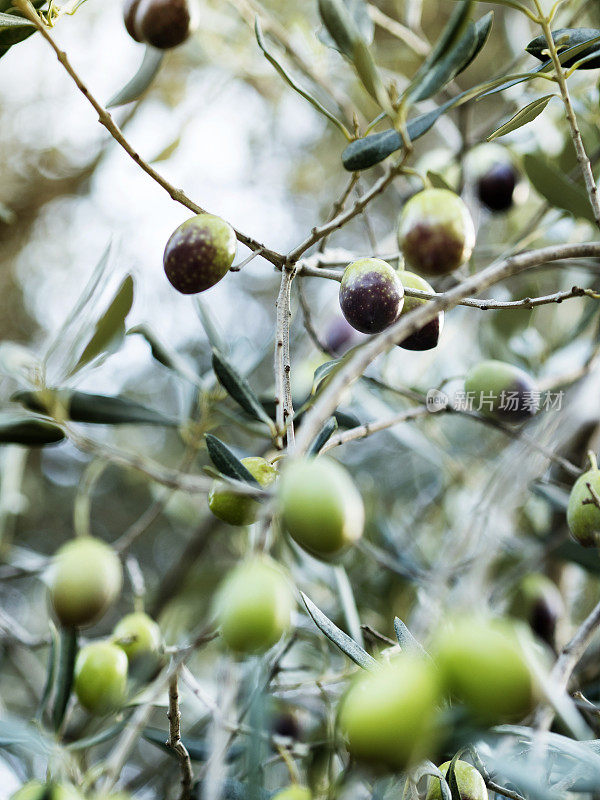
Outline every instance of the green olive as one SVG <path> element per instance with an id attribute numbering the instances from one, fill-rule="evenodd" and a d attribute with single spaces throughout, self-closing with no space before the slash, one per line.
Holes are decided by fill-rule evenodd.
<path id="1" fill-rule="evenodd" d="M 209 508 L 216 517 L 232 525 L 241 526 L 253 524 L 256 520 L 261 503 L 251 497 L 238 494 L 224 487 L 221 482 L 214 482 L 208 500 Z M 268 487 L 275 481 L 277 473 L 274 467 L 265 459 L 258 457 L 243 458 L 241 462 L 262 487 Z"/>
<path id="2" fill-rule="evenodd" d="M 567 521 L 570 532 L 573 538 L 582 545 L 586 547 L 592 547 L 600 544 L 600 508 L 595 504 L 593 495 L 590 489 L 600 498 L 600 471 L 595 466 L 579 477 L 573 486 L 570 495 L 567 510 Z"/>
<path id="3" fill-rule="evenodd" d="M 237 246 L 235 232 L 229 224 L 218 217 L 204 213 L 193 217 L 180 225 L 173 233 L 167 243 L 163 258 L 164 269 L 169 282 L 182 294 L 194 294 L 207 290 L 220 281 L 228 272 L 235 257 Z M 142 7 L 146 0 L 140 3 L 138 14 L 143 11 Z"/>
<path id="4" fill-rule="evenodd" d="M 338 717 L 340 730 L 350 753 L 356 759 L 378 766 L 383 766 L 395 771 L 402 771 L 423 757 L 432 757 L 439 734 L 437 706 L 441 699 L 441 687 L 436 669 L 430 661 L 408 654 L 403 653 L 372 671 L 360 673 L 342 699 Z"/>
<path id="5" fill-rule="evenodd" d="M 562 596 L 556 584 L 548 577 L 539 573 L 532 573 L 525 576 L 518 585 L 511 599 L 509 610 L 511 616 L 526 621 L 537 636 L 551 646 L 554 645 L 556 627 L 558 622 L 565 612 Z"/>
<path id="6" fill-rule="evenodd" d="M 312 794 L 309 788 L 296 784 L 294 784 L 278 792 L 270 798 L 273 800 L 312 800 Z"/>
<path id="7" fill-rule="evenodd" d="M 131 669 L 135 669 L 139 677 L 147 677 L 155 670 L 159 663 L 162 638 L 160 629 L 156 622 L 144 612 L 136 612 L 127 615 L 118 623 L 113 632 L 115 643 L 122 648 L 126 655 Z"/>
<path id="8" fill-rule="evenodd" d="M 488 800 L 488 791 L 482 776 L 473 766 L 466 762 L 459 760 L 455 763 L 454 772 L 461 800 Z M 428 783 L 428 788 L 426 800 L 442 800 L 441 782 L 438 778 L 430 777 Z M 438 767 L 441 773 L 446 776 L 451 762 L 448 761 Z"/>
<path id="9" fill-rule="evenodd" d="M 536 395 L 537 387 L 533 378 L 526 372 L 510 364 L 495 360 L 486 360 L 475 365 L 466 375 L 464 387 L 472 410 L 481 412 L 487 416 L 494 416 L 504 421 L 516 423 L 526 420 L 536 413 Z"/>
<path id="10" fill-rule="evenodd" d="M 264 652 L 276 643 L 289 630 L 291 623 L 291 613 L 294 606 L 294 597 L 287 577 L 278 565 L 269 557 L 254 557 L 237 565 L 226 577 L 219 589 L 215 605 L 216 618 L 223 640 L 230 649 L 239 654 Z"/>
<path id="11" fill-rule="evenodd" d="M 102 715 L 119 709 L 123 704 L 126 697 L 128 670 L 128 662 L 124 650 L 109 641 L 90 643 L 81 649 L 76 659 L 74 688 L 80 704 L 91 713 Z"/>
<path id="12" fill-rule="evenodd" d="M 90 625 L 100 619 L 120 594 L 122 583 L 122 570 L 121 563 L 117 555 L 105 542 L 89 537 L 82 537 L 71 541 L 61 547 L 55 555 L 49 575 L 49 596 L 56 615 L 60 623 L 66 627 L 81 627 Z"/>
<path id="13" fill-rule="evenodd" d="M 444 312 L 440 312 L 435 318 L 399 343 L 400 348 L 416 351 L 423 351 L 435 348 L 438 343 L 444 323 Z M 435 292 L 430 284 L 417 274 L 405 270 L 399 273 L 399 277 L 404 287 L 430 293 Z M 405 298 L 402 313 L 404 315 L 428 302 L 426 299 L 411 297 L 405 294 Z"/>
<path id="14" fill-rule="evenodd" d="M 278 503 L 284 527 L 296 543 L 314 556 L 326 560 L 333 559 L 362 537 L 364 522 L 364 508 L 361 496 L 346 470 L 335 461 L 327 457 L 319 457 L 315 459 L 299 459 L 291 462 L 285 466 L 280 481 Z"/>
<path id="15" fill-rule="evenodd" d="M 527 629 L 504 618 L 487 620 L 482 618 L 465 616 L 455 620 L 439 631 L 434 644 L 434 655 L 441 674 L 450 694 L 465 705 L 477 720 L 487 725 L 520 720 L 533 710 L 537 697 L 536 686 L 523 647 L 524 642 L 531 643 L 527 636 Z"/>
<path id="16" fill-rule="evenodd" d="M 475 243 L 475 231 L 473 221 L 468 208 L 459 196 L 446 189 L 426 189 L 413 196 L 405 205 L 400 216 L 398 228 L 398 236 L 399 244 L 407 264 L 420 274 L 437 276 L 448 274 L 470 259 Z"/>
<path id="17" fill-rule="evenodd" d="M 43 783 L 37 780 L 33 780 L 28 782 L 13 794 L 11 796 L 10 800 L 83 800 L 82 796 L 74 786 L 68 784 L 58 783 Z"/>

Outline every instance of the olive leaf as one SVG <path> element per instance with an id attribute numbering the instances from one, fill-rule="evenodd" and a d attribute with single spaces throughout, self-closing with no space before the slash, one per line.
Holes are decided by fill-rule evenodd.
<path id="1" fill-rule="evenodd" d="M 586 191 L 567 177 L 548 159 L 542 156 L 534 154 L 526 154 L 523 159 L 523 166 L 528 178 L 535 189 L 553 207 L 564 210 L 579 218 L 594 222 L 594 214 Z"/>
<path id="2" fill-rule="evenodd" d="M 459 759 L 460 751 L 458 751 L 451 760 L 446 773 L 446 782 L 450 790 L 452 800 L 462 800 L 462 797 L 459 788 L 456 775 L 456 765 Z"/>
<path id="3" fill-rule="evenodd" d="M 263 53 L 267 59 L 291 88 L 307 101 L 320 113 L 339 128 L 346 138 L 350 140 L 351 136 L 344 124 L 332 113 L 316 98 L 306 90 L 299 85 L 295 80 L 268 49 L 263 36 L 258 17 L 255 18 L 255 33 L 258 44 Z"/>
<path id="4" fill-rule="evenodd" d="M 338 428 L 338 420 L 334 417 L 330 417 L 321 430 L 317 435 L 307 451 L 307 456 L 316 456 L 324 445 Z"/>
<path id="5" fill-rule="evenodd" d="M 167 368 L 176 373 L 186 380 L 197 386 L 200 386 L 201 380 L 178 354 L 163 343 L 149 327 L 145 324 L 141 324 L 133 327 L 126 331 L 126 335 L 139 335 L 143 337 L 150 347 L 151 353 L 154 359 Z"/>
<path id="6" fill-rule="evenodd" d="M 309 614 L 316 625 L 325 635 L 331 641 L 355 663 L 363 669 L 372 669 L 378 666 L 376 661 L 350 637 L 336 626 L 303 592 L 300 592 L 303 601 Z"/>
<path id="7" fill-rule="evenodd" d="M 70 697 L 73 684 L 75 662 L 78 650 L 78 637 L 75 629 L 62 629 L 60 633 L 59 650 L 59 657 L 53 708 L 53 722 L 54 730 L 58 731 L 62 725 Z"/>
<path id="8" fill-rule="evenodd" d="M 0 12 L 0 58 L 14 45 L 24 41 L 36 32 L 36 27 L 28 20 L 17 14 Z"/>
<path id="9" fill-rule="evenodd" d="M 578 67 L 584 69 L 593 69 L 600 68 L 600 49 L 597 45 L 600 40 L 600 29 L 590 28 L 564 28 L 552 32 L 552 37 L 557 47 L 560 60 L 564 67 L 568 68 L 574 65 L 580 59 L 587 59 L 584 65 Z M 525 48 L 527 52 L 539 60 L 548 61 L 548 44 L 544 35 L 540 35 L 532 40 Z M 573 48 L 581 48 L 578 53 L 573 54 Z"/>
<path id="10" fill-rule="evenodd" d="M 131 715 L 125 715 L 121 720 L 96 734 L 81 738 L 68 744 L 68 749 L 72 751 L 87 750 L 92 747 L 99 745 L 111 740 L 125 729 L 129 725 Z"/>
<path id="11" fill-rule="evenodd" d="M 452 187 L 450 185 L 440 173 L 432 170 L 427 170 L 427 177 L 430 183 L 433 188 L 438 188 L 453 191 Z"/>
<path id="12" fill-rule="evenodd" d="M 498 128 L 491 134 L 487 138 L 488 141 L 498 138 L 516 130 L 531 122 L 539 116 L 544 110 L 550 101 L 556 95 L 550 94 L 537 99 L 521 109 L 507 122 Z"/>
<path id="13" fill-rule="evenodd" d="M 568 506 L 569 496 L 569 491 L 558 485 L 536 481 L 529 486 L 532 493 L 546 501 L 553 508 L 561 512 L 566 512 Z"/>
<path id="14" fill-rule="evenodd" d="M 102 354 L 108 353 L 121 343 L 125 335 L 125 321 L 131 309 L 133 303 L 134 287 L 132 275 L 127 275 L 118 289 L 106 311 L 96 324 L 94 332 L 82 352 L 77 362 L 68 374 L 71 375 Z"/>
<path id="15" fill-rule="evenodd" d="M 65 435 L 61 428 L 47 420 L 31 416 L 3 415 L 0 418 L 0 444 L 17 444 L 31 447 L 42 446 L 58 443 L 64 440 Z"/>
<path id="16" fill-rule="evenodd" d="M 343 0 L 346 6 L 362 39 L 369 45 L 373 42 L 375 31 L 375 25 L 369 12 L 367 3 L 362 0 Z M 317 35 L 320 41 L 327 46 L 340 52 L 338 46 L 325 27 L 319 30 Z"/>
<path id="17" fill-rule="evenodd" d="M 241 376 L 233 366 L 218 350 L 213 348 L 212 363 L 215 374 L 222 386 L 237 404 L 252 417 L 264 423 L 274 432 L 274 426 L 273 422 L 266 412 L 246 379 Z"/>
<path id="18" fill-rule="evenodd" d="M 15 393 L 11 399 L 34 411 L 53 414 L 53 406 L 57 403 L 67 418 L 75 422 L 94 424 L 144 424 L 177 427 L 179 422 L 141 404 L 127 398 L 92 394 L 68 390 L 44 390 L 43 392 L 23 391 Z"/>
<path id="19" fill-rule="evenodd" d="M 19 16 L 0 12 L 0 31 L 10 29 L 27 27 L 31 28 L 36 26 L 29 20 Z"/>
<path id="20" fill-rule="evenodd" d="M 164 58 L 164 52 L 148 45 L 147 44 L 141 65 L 134 76 L 107 102 L 106 107 L 111 108 L 117 107 L 137 100 L 150 86 L 158 73 Z"/>
<path id="21" fill-rule="evenodd" d="M 394 628 L 399 645 L 401 650 L 414 653 L 414 654 L 430 658 L 426 651 L 410 632 L 406 625 L 398 617 L 394 617 Z"/>
<path id="22" fill-rule="evenodd" d="M 219 472 L 228 477 L 255 486 L 259 486 L 258 482 L 240 461 L 225 444 L 212 434 L 205 434 L 205 439 L 209 456 Z"/>
<path id="23" fill-rule="evenodd" d="M 42 721 L 51 698 L 52 692 L 54 685 L 59 647 L 59 637 L 57 629 L 53 622 L 50 620 L 50 645 L 47 656 L 46 674 L 43 688 L 40 700 L 36 714 L 36 720 Z"/>

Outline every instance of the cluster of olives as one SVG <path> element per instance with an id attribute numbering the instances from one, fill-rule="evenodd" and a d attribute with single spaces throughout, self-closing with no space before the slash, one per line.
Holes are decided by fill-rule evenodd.
<path id="1" fill-rule="evenodd" d="M 104 714 L 121 707 L 126 697 L 129 672 L 140 680 L 151 677 L 160 660 L 161 637 L 158 625 L 145 613 L 137 612 L 125 616 L 115 627 L 111 640 L 92 642 L 81 648 L 76 659 L 74 688 L 80 704 L 92 713 Z M 85 628 L 97 622 L 115 602 L 120 593 L 123 579 L 121 562 L 116 554 L 106 543 L 91 537 L 80 537 L 62 546 L 55 555 L 49 574 L 49 597 L 59 623 L 66 628 Z"/>
<path id="2" fill-rule="evenodd" d="M 351 326 L 362 333 L 373 334 L 381 332 L 398 320 L 401 315 L 409 312 L 426 302 L 424 298 L 406 297 L 405 288 L 433 293 L 432 287 L 421 275 L 443 276 L 453 271 L 470 258 L 475 242 L 475 230 L 471 216 L 462 199 L 447 189 L 427 189 L 415 195 L 404 206 L 398 225 L 398 239 L 405 261 L 415 272 L 404 269 L 397 271 L 384 261 L 374 258 L 364 258 L 350 264 L 344 272 L 339 293 L 339 300 L 342 313 Z M 443 325 L 444 315 L 441 311 L 435 319 L 402 341 L 398 346 L 410 350 L 428 350 L 437 346 Z"/>
<path id="3" fill-rule="evenodd" d="M 193 29 L 192 15 L 188 0 L 125 0 L 123 11 L 124 24 L 128 33 L 136 42 L 145 43 L 162 50 L 174 48 L 187 40 Z"/>
<path id="4" fill-rule="evenodd" d="M 345 469 L 332 459 L 322 457 L 313 459 L 306 458 L 293 460 L 286 464 L 278 481 L 276 503 L 277 511 L 284 529 L 297 545 L 316 558 L 327 561 L 338 558 L 362 536 L 364 524 L 364 508 L 360 494 Z M 295 600 L 289 578 L 280 566 L 268 556 L 252 557 L 238 564 L 225 578 L 218 592 L 215 604 L 215 615 L 223 640 L 232 651 L 239 654 L 263 652 L 275 644 L 290 627 Z M 256 519 L 258 504 L 256 500 L 234 493 L 216 483 L 211 492 L 209 502 L 211 510 L 220 518 L 234 525 L 250 524 Z M 272 485 L 278 474 L 268 462 L 260 458 L 243 459 L 245 466 L 262 486 Z"/>
<path id="5" fill-rule="evenodd" d="M 424 758 L 435 758 L 452 736 L 451 717 L 443 706 L 444 699 L 459 704 L 477 726 L 489 726 L 521 719 L 531 712 L 537 700 L 537 686 L 524 649 L 525 633 L 517 624 L 503 618 L 488 620 L 466 616 L 452 622 L 437 633 L 432 648 L 433 658 L 402 652 L 372 671 L 364 672 L 357 677 L 341 700 L 338 719 L 341 733 L 351 755 L 358 760 L 380 767 L 401 771 Z"/>

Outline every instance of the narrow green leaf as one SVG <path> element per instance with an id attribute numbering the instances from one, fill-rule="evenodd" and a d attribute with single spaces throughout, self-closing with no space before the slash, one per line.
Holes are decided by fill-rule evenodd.
<path id="1" fill-rule="evenodd" d="M 222 386 L 244 411 L 254 418 L 263 422 L 273 429 L 273 423 L 246 379 L 241 376 L 232 365 L 217 349 L 213 349 L 212 363 L 214 372 Z"/>
<path id="2" fill-rule="evenodd" d="M 449 190 L 454 191 L 445 179 L 440 173 L 428 169 L 427 173 L 427 177 L 431 184 L 433 188 L 437 188 Z"/>
<path id="3" fill-rule="evenodd" d="M 489 141 L 498 138 L 516 130 L 531 122 L 539 116 L 544 110 L 550 101 L 556 95 L 550 94 L 535 100 L 520 110 L 507 122 L 494 131 L 487 139 Z"/>
<path id="4" fill-rule="evenodd" d="M 460 74 L 466 70 L 477 57 L 487 42 L 489 38 L 493 24 L 494 18 L 494 12 L 490 11 L 478 20 L 475 22 L 476 43 L 474 51 L 471 58 L 461 67 L 458 74 Z"/>
<path id="5" fill-rule="evenodd" d="M 78 648 L 77 633 L 75 629 L 62 629 L 60 633 L 59 658 L 53 710 L 53 724 L 55 732 L 59 730 L 62 724 L 71 694 L 74 677 L 74 669 Z"/>
<path id="6" fill-rule="evenodd" d="M 479 41 L 477 31 L 474 23 L 469 23 L 464 32 L 455 42 L 451 48 L 440 58 L 430 68 L 420 81 L 415 85 L 410 95 L 413 101 L 417 102 L 430 98 L 439 91 L 472 61 Z"/>
<path id="7" fill-rule="evenodd" d="M 37 721 L 42 721 L 49 703 L 54 685 L 57 661 L 57 656 L 59 648 L 59 639 L 58 632 L 55 625 L 51 622 L 50 627 L 51 640 L 47 658 L 46 676 L 36 715 Z"/>
<path id="8" fill-rule="evenodd" d="M 428 658 L 430 657 L 422 646 L 410 632 L 406 625 L 398 617 L 394 617 L 394 628 L 399 645 L 401 650 L 414 653 L 414 654 Z"/>
<path id="9" fill-rule="evenodd" d="M 312 395 L 316 392 L 319 386 L 325 378 L 341 365 L 343 357 L 331 360 L 320 365 L 315 371 L 313 376 Z"/>
<path id="10" fill-rule="evenodd" d="M 455 754 L 448 767 L 446 775 L 446 781 L 450 789 L 452 800 L 462 800 L 462 798 L 458 785 L 455 769 L 460 755 L 460 751 Z"/>
<path id="11" fill-rule="evenodd" d="M 355 663 L 363 669 L 373 669 L 377 667 L 377 662 L 350 637 L 342 631 L 302 592 L 300 594 L 308 612 L 316 625 L 324 634 L 331 641 Z"/>
<path id="12" fill-rule="evenodd" d="M 71 370 L 70 375 L 103 353 L 107 352 L 123 339 L 125 334 L 125 321 L 133 303 L 134 286 L 132 275 L 127 275 L 115 295 L 107 310 L 96 324 L 94 333 L 85 347 L 75 367 Z"/>
<path id="13" fill-rule="evenodd" d="M 0 12 L 0 31 L 17 28 L 35 28 L 34 24 L 29 20 L 17 15 Z"/>
<path id="14" fill-rule="evenodd" d="M 111 740 L 126 728 L 130 721 L 130 715 L 123 718 L 123 719 L 99 733 L 76 740 L 68 745 L 68 749 L 72 751 L 88 750 L 93 747 Z"/>
<path id="15" fill-rule="evenodd" d="M 460 0 L 450 17 L 445 27 L 430 53 L 415 74 L 407 90 L 407 94 L 412 94 L 414 88 L 418 87 L 438 61 L 446 56 L 462 33 L 467 24 L 469 16 L 474 5 L 473 0 Z"/>
<path id="16" fill-rule="evenodd" d="M 224 443 L 212 434 L 205 434 L 205 438 L 209 456 L 217 469 L 224 475 L 230 478 L 255 486 L 259 485 L 257 481 L 241 462 Z"/>
<path id="17" fill-rule="evenodd" d="M 318 5 L 319 13 L 324 26 L 327 31 L 335 43 L 340 52 L 352 61 L 353 53 L 354 43 L 360 36 L 360 32 L 353 18 L 348 9 L 342 0 L 319 0 Z"/>
<path id="18" fill-rule="evenodd" d="M 108 108 L 114 108 L 137 100 L 150 86 L 158 73 L 164 57 L 164 52 L 147 45 L 141 65 L 136 73 L 127 84 L 112 97 L 105 106 Z"/>
<path id="19" fill-rule="evenodd" d="M 64 440 L 65 434 L 58 426 L 44 419 L 30 416 L 2 415 L 0 419 L 0 444 L 17 444 L 31 447 L 48 445 L 58 443 Z"/>
<path id="20" fill-rule="evenodd" d="M 54 415 L 56 408 L 71 421 L 92 424 L 144 424 L 177 427 L 179 422 L 128 398 L 99 395 L 67 390 L 46 390 L 42 392 L 24 391 L 15 393 L 11 399 L 21 403 L 31 410 Z"/>
<path id="21" fill-rule="evenodd" d="M 339 128 L 346 138 L 350 139 L 351 136 L 344 124 L 331 112 L 327 108 L 321 104 L 319 100 L 298 84 L 295 80 L 268 49 L 265 42 L 260 26 L 258 16 L 255 21 L 255 33 L 258 44 L 263 53 L 267 59 L 291 88 L 307 101 L 320 113 Z"/>
<path id="22" fill-rule="evenodd" d="M 360 37 L 354 41 L 352 57 L 352 62 L 363 85 L 368 92 L 379 105 L 390 117 L 394 117 L 394 111 L 391 104 L 387 90 L 385 88 L 370 50 L 369 45 Z"/>
<path id="23" fill-rule="evenodd" d="M 569 499 L 569 492 L 563 487 L 547 483 L 535 482 L 529 487 L 532 493 L 542 498 L 553 508 L 559 511 L 566 513 Z M 600 559 L 599 564 L 600 567 Z"/>
<path id="24" fill-rule="evenodd" d="M 369 45 L 373 42 L 375 30 L 375 25 L 370 16 L 367 3 L 362 0 L 343 0 L 362 39 Z M 318 32 L 317 36 L 322 43 L 331 48 L 341 52 L 331 36 L 323 26 Z"/>
<path id="25" fill-rule="evenodd" d="M 336 417 L 330 417 L 312 443 L 307 452 L 308 456 L 316 456 L 324 445 L 338 428 L 338 423 Z"/>
<path id="26" fill-rule="evenodd" d="M 529 180 L 538 193 L 548 201 L 552 207 L 564 210 L 579 218 L 594 222 L 593 211 L 587 194 L 583 188 L 572 181 L 548 159 L 542 156 L 534 154 L 526 154 L 523 159 L 523 166 Z"/>
<path id="27" fill-rule="evenodd" d="M 126 335 L 139 335 L 143 337 L 150 347 L 151 353 L 154 359 L 167 368 L 178 374 L 178 375 L 196 386 L 200 386 L 201 382 L 199 377 L 189 368 L 187 364 L 177 353 L 166 346 L 147 325 L 141 324 L 128 329 Z"/>
<path id="28" fill-rule="evenodd" d="M 600 53 L 597 45 L 600 40 L 600 29 L 590 28 L 563 28 L 552 32 L 552 37 L 557 47 L 561 62 L 566 69 L 573 66 L 575 62 L 583 58 L 596 57 L 587 61 L 583 69 L 595 69 L 600 67 Z M 532 40 L 525 49 L 531 55 L 540 60 L 546 61 L 548 57 L 547 51 L 548 45 L 544 35 L 540 35 Z M 573 54 L 573 48 L 584 46 L 578 53 Z M 565 51 L 572 51 L 566 55 Z"/>

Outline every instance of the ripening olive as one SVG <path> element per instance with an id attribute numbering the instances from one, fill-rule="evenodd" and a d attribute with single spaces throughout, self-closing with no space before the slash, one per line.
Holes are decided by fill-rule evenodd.
<path id="1" fill-rule="evenodd" d="M 136 34 L 139 39 L 159 49 L 171 49 L 185 42 L 192 32 L 193 27 L 191 14 L 188 0 L 140 0 L 136 10 L 133 25 Z"/>
<path id="2" fill-rule="evenodd" d="M 123 7 L 123 18 L 126 30 L 133 40 L 140 43 L 143 41 L 136 28 L 135 23 L 135 17 L 140 1 L 141 0 L 125 0 Z"/>
<path id="3" fill-rule="evenodd" d="M 487 359 L 472 367 L 465 379 L 464 389 L 472 403 L 472 409 L 508 422 L 521 422 L 536 414 L 536 401 L 535 397 L 537 388 L 534 379 L 525 371 L 505 362 Z"/>
<path id="4" fill-rule="evenodd" d="M 509 210 L 512 206 L 514 193 L 517 181 L 517 174 L 512 164 L 508 161 L 492 164 L 489 169 L 480 176 L 477 182 L 477 193 L 480 201 L 492 212 L 501 212 Z"/>
<path id="5" fill-rule="evenodd" d="M 436 669 L 430 661 L 406 653 L 402 653 L 390 661 L 371 671 L 360 673 L 354 681 L 341 701 L 338 718 L 340 730 L 351 755 L 358 760 L 400 771 L 424 757 L 432 757 L 440 732 L 437 728 L 439 719 L 436 708 L 441 698 L 441 689 Z"/>
<path id="6" fill-rule="evenodd" d="M 461 800 L 488 800 L 488 792 L 483 778 L 479 771 L 468 763 L 458 759 L 454 767 L 454 772 Z M 428 788 L 426 800 L 442 800 L 441 782 L 438 778 L 430 777 L 428 781 Z M 440 772 L 446 777 L 451 762 L 449 761 L 439 766 Z"/>
<path id="7" fill-rule="evenodd" d="M 339 295 L 340 306 L 343 314 L 352 327 L 363 333 L 373 334 L 381 332 L 397 319 L 402 309 L 404 298 L 404 289 L 397 272 L 383 260 L 374 258 L 362 258 L 347 266 L 342 277 Z"/>
<path id="8" fill-rule="evenodd" d="M 160 628 L 152 618 L 143 612 L 134 612 L 123 617 L 114 629 L 113 633 L 114 641 L 126 654 L 129 664 L 129 668 L 135 671 L 136 675 L 139 679 L 149 678 L 159 665 L 162 639 Z"/>
<path id="9" fill-rule="evenodd" d="M 545 575 L 538 573 L 532 573 L 527 575 L 522 579 L 513 595 L 509 608 L 509 613 L 514 617 L 526 621 L 537 636 L 552 647 L 554 643 L 557 624 L 559 620 L 564 614 L 564 604 L 561 593 L 555 583 Z"/>
<path id="10" fill-rule="evenodd" d="M 122 706 L 126 696 L 128 669 L 128 661 L 125 652 L 117 645 L 107 641 L 90 643 L 82 648 L 76 657 L 74 687 L 79 703 L 91 713 L 100 715 L 117 710 Z"/>
<path id="11" fill-rule="evenodd" d="M 60 548 L 54 557 L 49 576 L 49 595 L 58 620 L 64 627 L 78 627 L 90 625 L 97 621 L 117 598 L 122 587 L 122 569 L 120 560 L 114 551 L 104 542 L 90 537 L 81 537 L 67 543 Z"/>
<path id="12" fill-rule="evenodd" d="M 273 646 L 290 627 L 294 598 L 288 579 L 280 567 L 269 557 L 253 557 L 235 567 L 225 578 L 218 591 L 215 606 L 216 618 L 223 639 L 228 647 L 236 653 L 243 654 L 263 652 Z"/>
<path id="13" fill-rule="evenodd" d="M 444 323 L 444 312 L 440 312 L 435 318 L 399 343 L 400 348 L 415 351 L 423 351 L 435 348 L 438 343 Z M 405 270 L 399 273 L 400 280 L 405 288 L 413 289 L 433 293 L 433 289 L 430 284 L 418 275 Z M 426 300 L 405 295 L 404 304 L 402 312 L 403 315 L 428 302 Z"/>
<path id="14" fill-rule="evenodd" d="M 192 294 L 204 291 L 212 287 L 223 278 L 231 266 L 235 257 L 237 245 L 235 233 L 230 225 L 218 217 L 204 213 L 193 217 L 180 225 L 169 238 L 164 252 L 163 263 L 166 276 L 175 289 L 184 294 Z"/>
<path id="15" fill-rule="evenodd" d="M 309 788 L 296 784 L 294 784 L 278 792 L 272 796 L 271 800 L 312 800 L 312 794 Z"/>
<path id="16" fill-rule="evenodd" d="M 28 782 L 24 785 L 11 796 L 9 800 L 82 800 L 82 796 L 74 786 L 68 784 L 58 783 L 43 783 L 37 780 L 33 780 Z"/>
<path id="17" fill-rule="evenodd" d="M 228 489 L 220 482 L 215 482 L 208 497 L 209 508 L 216 517 L 232 525 L 240 526 L 253 524 L 256 520 L 260 506 L 259 502 L 250 496 L 238 494 Z M 265 459 L 257 457 L 242 458 L 242 463 L 262 487 L 268 487 L 275 481 L 277 473 L 274 467 Z"/>
<path id="18" fill-rule="evenodd" d="M 527 631 L 506 619 L 495 619 L 489 620 L 466 616 L 456 620 L 439 631 L 434 644 L 434 657 L 446 686 L 451 695 L 466 706 L 477 720 L 490 724 L 520 720 L 533 710 L 536 698 L 536 688 L 523 648 Z"/>
<path id="19" fill-rule="evenodd" d="M 314 459 L 301 459 L 292 461 L 285 466 L 280 481 L 278 503 L 284 527 L 295 542 L 314 556 L 326 560 L 335 558 L 362 536 L 364 524 L 364 508 L 361 496 L 349 475 L 343 467 L 327 456 Z"/>
<path id="20" fill-rule="evenodd" d="M 325 345 L 328 351 L 336 356 L 341 356 L 356 343 L 359 338 L 356 329 L 352 327 L 344 317 L 337 317 L 330 322 L 325 334 Z"/>
<path id="21" fill-rule="evenodd" d="M 405 205 L 400 216 L 398 230 L 399 244 L 407 264 L 419 273 L 436 276 L 448 274 L 470 259 L 475 243 L 475 229 L 469 210 L 460 197 L 447 189 L 426 189 L 413 196 Z"/>
<path id="22" fill-rule="evenodd" d="M 583 546 L 588 547 L 596 546 L 600 541 L 600 509 L 597 504 L 592 491 L 600 498 L 600 472 L 594 463 L 591 469 L 587 471 L 579 477 L 573 486 L 570 495 L 567 510 L 567 522 L 572 537 Z"/>

